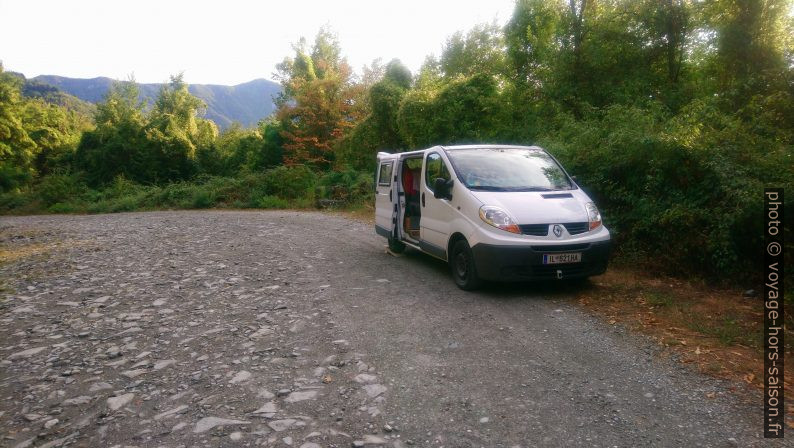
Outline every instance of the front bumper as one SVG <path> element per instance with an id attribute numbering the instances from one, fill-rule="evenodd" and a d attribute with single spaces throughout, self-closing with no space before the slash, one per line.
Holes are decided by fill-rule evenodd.
<path id="1" fill-rule="evenodd" d="M 564 279 L 583 278 L 603 273 L 606 269 L 611 248 L 611 240 L 597 242 L 551 245 L 506 246 L 500 245 L 477 244 L 472 249 L 477 273 L 481 278 L 489 280 L 514 281 L 554 279 Z M 580 263 L 543 265 L 543 254 L 580 252 L 583 256 Z"/>

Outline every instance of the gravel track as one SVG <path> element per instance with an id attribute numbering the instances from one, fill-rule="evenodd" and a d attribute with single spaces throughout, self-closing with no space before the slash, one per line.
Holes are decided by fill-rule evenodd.
<path id="1" fill-rule="evenodd" d="M 601 447 L 624 446 L 784 446 L 762 440 L 761 407 L 745 403 L 729 391 L 734 385 L 703 376 L 661 355 L 652 343 L 581 311 L 571 300 L 571 288 L 558 284 L 489 285 L 482 292 L 468 293 L 456 289 L 443 263 L 413 251 L 396 258 L 385 252 L 385 241 L 375 235 L 371 225 L 328 214 L 278 211 L 258 212 L 204 211 L 131 213 L 109 215 L 5 217 L 0 220 L 0 243 L 8 255 L 0 271 L 5 298 L 0 304 L 0 441 L 3 446 L 289 446 L 305 448 L 364 446 L 492 447 L 573 446 Z"/>

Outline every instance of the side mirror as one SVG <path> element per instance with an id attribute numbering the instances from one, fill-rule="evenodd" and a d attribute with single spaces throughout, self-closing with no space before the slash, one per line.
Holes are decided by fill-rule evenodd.
<path id="1" fill-rule="evenodd" d="M 434 197 L 438 199 L 452 199 L 451 192 L 454 180 L 446 180 L 442 178 L 436 178 L 434 181 Z"/>

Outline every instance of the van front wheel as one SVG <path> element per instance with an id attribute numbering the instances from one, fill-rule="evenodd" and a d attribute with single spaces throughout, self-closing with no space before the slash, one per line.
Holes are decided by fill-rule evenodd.
<path id="1" fill-rule="evenodd" d="M 473 290 L 478 288 L 482 282 L 477 274 L 472 251 L 466 240 L 462 239 L 454 243 L 449 259 L 449 263 L 454 281 L 458 287 L 464 290 Z"/>

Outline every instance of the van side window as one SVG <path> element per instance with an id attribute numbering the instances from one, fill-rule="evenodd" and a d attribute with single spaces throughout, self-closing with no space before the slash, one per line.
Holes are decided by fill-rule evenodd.
<path id="1" fill-rule="evenodd" d="M 439 154 L 434 152 L 428 155 L 426 159 L 425 170 L 425 181 L 428 189 L 433 190 L 433 186 L 436 178 L 442 178 L 448 181 L 451 177 L 450 174 L 443 160 Z"/>
<path id="2" fill-rule="evenodd" d="M 379 170 L 378 185 L 383 186 L 387 186 L 391 184 L 391 178 L 393 161 L 389 161 L 387 162 L 382 162 Z"/>

